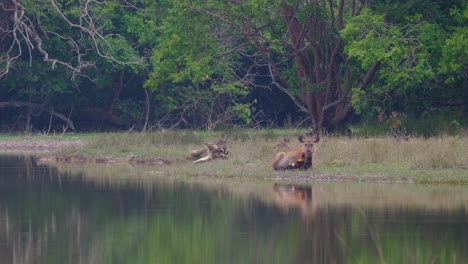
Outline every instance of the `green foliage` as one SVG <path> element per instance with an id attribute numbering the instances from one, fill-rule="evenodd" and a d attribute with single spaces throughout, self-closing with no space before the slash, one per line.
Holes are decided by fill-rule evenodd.
<path id="1" fill-rule="evenodd" d="M 384 135 L 393 136 L 401 136 L 403 137 L 407 135 L 430 137 L 445 135 L 462 135 L 468 124 L 468 120 L 460 118 L 456 112 L 444 111 L 438 111 L 426 112 L 417 118 L 413 116 L 399 115 L 398 118 L 401 122 L 397 129 L 393 130 L 391 129 L 392 120 L 388 118 L 379 121 L 375 111 L 374 110 L 374 115 L 369 117 L 368 119 L 358 126 L 352 128 L 352 135 L 356 137 L 379 137 Z"/>
<path id="2" fill-rule="evenodd" d="M 146 86 L 155 90 L 159 89 L 159 84 L 164 82 L 181 83 L 188 81 L 195 83 L 203 82 L 209 80 L 216 71 L 215 59 L 211 56 L 216 48 L 214 40 L 208 37 L 209 33 L 208 28 L 209 22 L 187 2 L 181 1 L 168 6 L 165 15 L 158 28 L 160 35 L 157 45 L 154 49 L 151 59 L 153 67 L 153 71 L 150 75 L 150 80 Z"/>
<path id="3" fill-rule="evenodd" d="M 157 112 L 161 114 L 168 111 L 176 111 L 187 118 L 198 120 L 202 123 L 209 123 L 213 112 L 225 116 L 230 116 L 225 122 L 229 123 L 236 120 L 240 120 L 245 123 L 250 123 L 251 108 L 249 104 L 241 101 L 248 93 L 247 87 L 237 80 L 234 74 L 230 71 L 228 63 L 215 56 L 220 53 L 216 39 L 211 36 L 213 31 L 217 26 L 212 18 L 205 15 L 197 4 L 189 1 L 182 1 L 165 3 L 165 12 L 157 29 L 160 35 L 157 41 L 157 45 L 153 50 L 151 61 L 153 69 L 144 86 L 157 92 L 158 107 Z"/>
<path id="4" fill-rule="evenodd" d="M 363 69 L 369 68 L 374 62 L 390 58 L 391 53 L 397 52 L 399 48 L 388 49 L 388 47 L 393 46 L 394 40 L 390 34 L 386 29 L 384 23 L 384 16 L 379 14 L 372 14 L 370 10 L 365 9 L 362 14 L 353 18 L 340 33 L 343 40 L 348 43 L 345 47 L 345 52 L 352 58 L 358 61 Z"/>
<path id="5" fill-rule="evenodd" d="M 363 75 L 374 62 L 379 62 L 380 66 L 375 80 L 362 91 L 355 87 L 352 92 L 352 104 L 358 114 L 371 115 L 374 107 L 380 107 L 388 111 L 398 110 L 417 115 L 432 105 L 435 100 L 439 102 L 460 96 L 462 90 L 452 86 L 445 87 L 440 83 L 440 79 L 452 80 L 456 78 L 460 79 L 467 64 L 463 58 L 467 57 L 466 27 L 461 25 L 454 28 L 452 33 L 449 25 L 455 20 L 462 21 L 461 16 L 455 18 L 451 15 L 464 13 L 458 6 L 421 0 L 409 2 L 379 2 L 366 9 L 359 15 L 350 19 L 340 34 L 345 42 L 345 51 L 353 68 L 358 67 Z M 361 80 L 352 80 L 359 86 Z M 452 11 L 448 14 L 450 7 Z"/>
<path id="6" fill-rule="evenodd" d="M 24 61 L 17 61 L 10 74 L 5 77 L 0 85 L 0 87 L 5 87 L 1 90 L 4 98 L 11 98 L 15 100 L 28 100 L 43 99 L 48 96 L 72 94 L 74 92 L 69 84 L 69 79 L 70 77 L 64 69 L 51 69 L 48 64 L 38 61 L 34 61 L 30 64 Z"/>
<path id="7" fill-rule="evenodd" d="M 468 4 L 463 1 L 441 1 L 425 0 L 403 1 L 373 1 L 353 18 L 347 1 L 343 11 L 344 30 L 337 32 L 324 30 L 322 36 L 320 26 L 330 27 L 331 18 L 329 12 L 310 2 L 275 0 L 224 1 L 218 0 L 148 1 L 91 1 L 87 7 L 93 21 L 82 15 L 86 7 L 79 1 L 63 1 L 55 2 L 69 21 L 77 25 L 98 29 L 98 36 L 70 24 L 56 11 L 49 1 L 21 1 L 32 27 L 42 39 L 42 48 L 48 52 L 50 58 L 57 58 L 76 67 L 80 61 L 94 65 L 75 74 L 58 63 L 45 62 L 37 48 L 27 48 L 25 36 L 19 34 L 22 54 L 13 64 L 8 74 L 0 81 L 0 100 L 22 100 L 49 105 L 55 109 L 61 108 L 68 112 L 82 108 L 99 108 L 106 111 L 118 101 L 114 114 L 123 120 L 135 120 L 142 117 L 141 106 L 147 102 L 144 87 L 150 90 L 150 123 L 173 124 L 179 120 L 188 127 L 199 128 L 251 124 L 253 112 L 264 110 L 254 108 L 255 93 L 247 87 L 270 85 L 270 80 L 266 81 L 264 64 L 254 46 L 267 47 L 269 55 L 276 63 L 289 87 L 289 95 L 299 97 L 305 93 L 323 91 L 325 87 L 323 82 L 313 83 L 311 75 L 299 79 L 295 60 L 279 54 L 293 54 L 282 12 L 285 6 L 298 6 L 296 18 L 301 24 L 312 17 L 308 34 L 316 35 L 320 54 L 326 54 L 328 46 L 324 43 L 342 38 L 346 61 L 349 65 L 351 91 L 344 96 L 350 96 L 355 112 L 365 119 L 374 116 L 376 106 L 388 112 L 396 111 L 414 116 L 430 113 L 429 109 L 449 105 L 460 105 L 467 73 L 468 42 L 467 38 Z M 373 81 L 363 89 L 359 88 L 368 69 L 374 62 L 380 62 L 380 67 Z M 344 87 L 343 55 L 338 55 L 339 70 L 334 78 Z M 0 56 L 5 56 L 13 36 L 7 34 L 0 42 L 4 48 Z M 249 84 L 238 80 L 246 71 L 256 75 Z M 9 27 L 11 20 L 7 16 L 0 18 Z M 314 54 L 310 49 L 308 56 L 314 60 Z M 258 37 L 249 39 L 250 32 Z M 0 66 L 6 66 L 5 61 L 1 59 Z"/>
<path id="8" fill-rule="evenodd" d="M 361 88 L 353 88 L 351 92 L 351 99 L 354 109 L 357 114 L 361 114 L 363 111 L 363 109 L 366 109 L 368 101 L 364 99 L 365 93 L 365 91 L 360 89 Z"/>
<path id="9" fill-rule="evenodd" d="M 140 119 L 142 114 L 141 111 L 141 105 L 137 102 L 133 100 L 122 100 L 124 101 L 119 101 L 116 106 L 116 110 L 117 110 L 121 119 L 121 121 L 132 120 L 136 120 Z"/>
<path id="10" fill-rule="evenodd" d="M 379 72 L 380 82 L 379 88 L 374 86 L 372 92 L 379 96 L 390 91 L 394 91 L 405 93 L 416 85 L 420 83 L 424 82 L 435 75 L 427 60 L 430 56 L 430 47 L 435 44 L 431 42 L 436 38 L 436 26 L 421 20 L 416 16 L 409 26 L 403 28 L 398 25 L 390 25 L 384 22 L 384 15 L 373 15 L 370 10 L 366 10 L 362 15 L 358 16 L 348 24 L 342 32 L 342 37 L 347 43 L 345 50 L 351 59 L 356 60 L 363 69 L 367 69 L 376 61 L 380 62 L 382 66 Z"/>
<path id="11" fill-rule="evenodd" d="M 457 78 L 464 78 L 461 76 L 465 75 L 468 70 L 468 62 L 466 59 L 468 56 L 468 27 L 466 26 L 468 22 L 468 3 L 465 2 L 463 9 L 452 9 L 451 14 L 457 23 L 453 28 L 453 32 L 448 37 L 445 41 L 445 43 L 442 48 L 442 59 L 440 62 L 440 73 L 449 74 L 446 82 L 452 83 Z"/>

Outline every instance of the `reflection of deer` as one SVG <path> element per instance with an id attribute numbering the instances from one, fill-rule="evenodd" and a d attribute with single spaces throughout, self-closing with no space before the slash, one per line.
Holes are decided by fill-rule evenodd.
<path id="1" fill-rule="evenodd" d="M 312 161 L 315 154 L 315 148 L 314 143 L 318 143 L 320 140 L 319 136 L 316 136 L 314 140 L 310 139 L 306 139 L 302 136 L 299 137 L 299 142 L 304 143 L 303 147 L 300 149 L 293 149 L 286 152 L 280 152 L 275 155 L 272 161 L 272 168 L 275 170 L 280 170 L 297 169 L 306 170 L 312 167 Z"/>
<path id="2" fill-rule="evenodd" d="M 291 208 L 296 208 L 300 209 L 302 215 L 307 218 L 313 216 L 315 212 L 315 202 L 312 196 L 312 187 L 308 186 L 292 185 L 285 185 L 275 184 L 273 187 L 273 192 L 275 197 L 275 201 L 278 206 L 285 210 L 289 210 Z"/>

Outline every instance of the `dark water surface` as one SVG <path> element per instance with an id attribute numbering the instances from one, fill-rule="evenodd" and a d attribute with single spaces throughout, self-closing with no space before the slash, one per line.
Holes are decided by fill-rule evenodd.
<path id="1" fill-rule="evenodd" d="M 0 156 L 0 263 L 260 263 L 468 263 L 468 186 L 441 186 L 323 183 L 305 183 L 301 185 L 290 185 L 266 180 L 261 182 L 242 180 L 186 179 L 164 175 L 153 168 L 139 168 L 108 166 L 82 168 L 72 167 L 59 169 L 35 164 L 34 159 L 27 156 Z"/>

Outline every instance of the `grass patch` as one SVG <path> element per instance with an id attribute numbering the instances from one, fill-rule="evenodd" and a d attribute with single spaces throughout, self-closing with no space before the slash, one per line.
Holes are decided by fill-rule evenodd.
<path id="1" fill-rule="evenodd" d="M 468 165 L 468 141 L 466 137 L 456 136 L 440 136 L 429 138 L 412 138 L 407 141 L 398 141 L 391 137 L 386 137 L 362 139 L 358 139 L 330 138 L 323 140 L 320 146 L 320 155 L 318 158 L 323 163 L 338 166 L 349 166 L 390 163 L 397 167 L 405 167 L 411 169 L 460 168 Z"/>
<path id="2" fill-rule="evenodd" d="M 468 135 L 447 135 L 427 138 L 421 137 L 413 137 L 408 141 L 397 141 L 392 137 L 356 138 L 349 139 L 345 137 L 322 136 L 314 162 L 314 171 L 295 171 L 275 172 L 270 167 L 270 161 L 276 152 L 275 146 L 284 136 L 290 136 L 290 148 L 302 147 L 295 136 L 306 134 L 307 130 L 272 130 L 233 130 L 218 132 L 180 131 L 149 133 L 113 133 L 75 134 L 65 137 L 60 137 L 60 140 L 79 140 L 89 142 L 84 148 L 70 148 L 61 150 L 59 154 L 84 154 L 123 157 L 131 155 L 154 157 L 174 157 L 188 161 L 170 165 L 165 165 L 155 169 L 167 175 L 207 176 L 224 178 L 233 177 L 258 179 L 275 177 L 292 178 L 299 176 L 331 175 L 350 176 L 365 180 L 371 177 L 374 179 L 383 178 L 394 180 L 409 179 L 413 182 L 456 183 L 468 183 Z M 188 159 L 192 150 L 202 148 L 204 142 L 215 142 L 225 135 L 228 139 L 229 159 L 212 161 L 202 164 L 194 164 Z"/>
<path id="3" fill-rule="evenodd" d="M 361 139 L 328 138 L 321 144 L 317 159 L 317 171 L 323 173 L 338 173 L 362 175 L 381 175 L 386 177 L 405 178 L 409 177 L 416 182 L 448 182 L 453 183 L 468 182 L 468 138 L 461 136 L 441 136 L 428 138 L 412 138 L 408 141 L 397 141 L 391 137 L 385 137 Z"/>
<path id="4" fill-rule="evenodd" d="M 4 134 L 0 134 L 0 141 L 16 141 L 20 140 L 29 141 L 27 140 L 36 141 L 69 141 L 84 140 L 88 141 L 92 140 L 97 137 L 98 137 L 99 133 L 90 133 L 78 134 L 74 133 L 60 134 L 53 135 L 53 134 L 48 135 L 38 134 L 25 135 L 20 133 L 16 134 L 10 134 L 12 133 Z"/>

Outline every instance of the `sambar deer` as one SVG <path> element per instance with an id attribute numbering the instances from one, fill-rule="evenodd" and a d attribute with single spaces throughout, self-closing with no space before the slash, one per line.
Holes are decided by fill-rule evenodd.
<path id="1" fill-rule="evenodd" d="M 306 139 L 302 136 L 299 136 L 299 142 L 303 143 L 302 148 L 292 149 L 286 152 L 280 152 L 275 155 L 272 161 L 271 165 L 274 170 L 284 170 L 295 169 L 306 170 L 312 167 L 312 160 L 315 153 L 316 149 L 314 144 L 320 142 L 320 138 L 318 135 L 313 139 Z"/>

